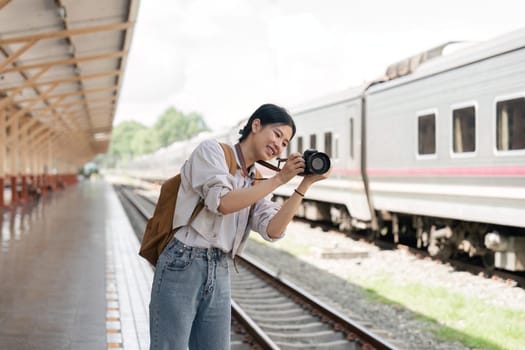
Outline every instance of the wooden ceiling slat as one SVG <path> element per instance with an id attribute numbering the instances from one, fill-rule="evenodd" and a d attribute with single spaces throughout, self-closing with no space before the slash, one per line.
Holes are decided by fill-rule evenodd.
<path id="1" fill-rule="evenodd" d="M 37 40 L 30 40 L 30 41 L 20 48 L 14 53 L 9 55 L 4 61 L 0 63 L 0 72 L 5 67 L 13 62 L 25 52 L 28 50 L 37 43 Z"/>
<path id="2" fill-rule="evenodd" d="M 0 0 L 0 10 L 12 1 L 10 0 Z"/>
<path id="3" fill-rule="evenodd" d="M 118 58 L 122 57 L 127 54 L 127 51 L 116 51 L 102 54 L 87 56 L 80 57 L 76 58 L 59 60 L 40 63 L 23 66 L 18 66 L 5 69 L 0 72 L 1 73 L 19 72 L 37 68 L 41 68 L 49 66 L 66 65 L 74 64 L 79 62 L 83 62 L 97 60 L 113 58 Z"/>
<path id="4" fill-rule="evenodd" d="M 123 30 L 128 28 L 134 25 L 134 22 L 122 22 L 118 23 L 89 27 L 72 29 L 29 35 L 10 38 L 0 39 L 0 45 L 5 45 L 29 41 L 33 40 L 37 40 L 51 39 L 62 38 L 71 36 L 89 34 L 102 31 Z"/>
<path id="5" fill-rule="evenodd" d="M 36 148 L 42 142 L 47 140 L 52 132 L 50 129 L 44 129 L 44 132 L 40 134 L 40 135 L 36 137 L 31 139 L 29 142 L 29 148 Z"/>
<path id="6" fill-rule="evenodd" d="M 75 96 L 80 95 L 100 92 L 107 91 L 113 91 L 117 89 L 119 87 L 115 86 L 106 86 L 102 87 L 84 90 L 80 90 L 64 93 L 48 96 L 47 95 L 47 99 L 51 99 L 58 98 Z M 35 98 L 29 98 L 31 99 L 26 99 L 15 101 L 18 103 L 32 102 Z M 40 99 L 40 97 L 35 97 L 37 98 L 35 99 Z"/>
<path id="7" fill-rule="evenodd" d="M 28 130 L 33 126 L 38 123 L 35 119 L 30 119 L 19 128 L 18 131 L 17 135 L 13 134 L 8 135 L 6 139 L 6 143 L 8 144 L 13 142 L 16 136 Z"/>
<path id="8" fill-rule="evenodd" d="M 23 83 L 24 88 L 41 86 L 48 85 L 56 83 L 61 83 L 59 84 L 66 83 L 94 79 L 118 75 L 121 73 L 120 70 L 109 70 L 111 71 L 106 71 L 95 73 L 82 75 L 53 80 L 48 80 L 40 82 L 33 81 L 29 84 L 29 80 Z M 16 91 L 18 92 L 19 87 L 6 87 L 2 90 L 7 91 L 11 91 L 17 89 Z M 46 68 L 49 69 L 50 67 Z"/>
<path id="9" fill-rule="evenodd" d="M 112 17 L 114 22 L 106 24 L 109 18 L 105 14 L 92 12 L 82 17 L 82 21 L 71 23 L 52 11 L 27 28 L 5 22 L 8 30 L 0 38 L 0 75 L 3 79 L 0 89 L 4 93 L 0 99 L 0 109 L 7 112 L 7 121 L 5 126 L 9 132 L 5 140 L 26 139 L 27 132 L 31 139 L 28 143 L 32 152 L 59 159 L 64 164 L 77 164 L 88 160 L 97 153 L 106 151 L 109 144 L 107 140 L 100 141 L 93 136 L 98 132 L 111 133 L 113 120 L 124 70 L 138 9 L 138 0 L 131 0 L 126 4 L 121 4 L 121 13 Z M 89 49 L 73 52 L 68 45 L 74 43 L 82 47 L 84 39 Z M 75 1 L 62 5 L 74 11 L 79 9 Z M 0 10 L 12 1 L 0 0 Z M 2 11 L 2 15 L 10 15 L 9 11 Z M 57 52 L 63 52 L 62 56 L 56 56 Z M 77 68 L 82 68 L 82 76 Z M 18 123 L 19 127 L 11 128 Z M 27 10 L 32 11 L 31 5 Z"/>
<path id="10" fill-rule="evenodd" d="M 29 111 L 36 103 L 41 101 L 45 99 L 58 85 L 53 85 L 37 97 L 32 100 L 31 100 L 29 104 L 18 111 L 13 115 L 9 117 L 9 119 L 6 123 L 6 127 L 8 127 L 12 125 L 14 121 Z"/>
<path id="11" fill-rule="evenodd" d="M 116 96 L 113 96 L 109 97 L 104 97 L 92 99 L 83 100 L 64 104 L 58 107 L 59 108 L 66 108 L 72 106 L 85 105 L 90 104 L 94 104 L 102 102 L 111 102 L 116 100 Z M 32 109 L 34 110 L 32 111 L 37 113 L 41 111 L 47 109 L 45 108 L 39 108 L 37 109 Z M 75 112 L 80 111 L 86 111 L 87 109 L 78 109 L 80 110 L 75 110 Z M 113 109 L 114 105 L 113 104 L 109 106 L 111 106 Z M 88 109 L 90 110 L 94 109 L 92 108 Z"/>
<path id="12" fill-rule="evenodd" d="M 50 67 L 43 67 L 39 72 L 34 75 L 29 79 L 20 85 L 13 91 L 10 94 L 10 95 L 0 100 L 0 108 L 1 108 L 11 102 L 18 93 L 24 89 L 32 84 L 46 72 L 48 71 Z"/>
<path id="13" fill-rule="evenodd" d="M 46 107 L 48 110 L 53 111 L 53 109 L 57 107 L 62 101 L 68 97 L 69 96 L 60 96 L 59 98 L 50 105 Z M 54 119 L 61 119 L 55 113 L 54 115 Z"/>

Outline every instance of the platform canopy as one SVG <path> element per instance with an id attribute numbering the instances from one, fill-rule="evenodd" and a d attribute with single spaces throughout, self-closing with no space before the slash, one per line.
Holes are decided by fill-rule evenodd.
<path id="1" fill-rule="evenodd" d="M 138 0 L 0 0 L 0 123 L 4 125 L 0 138 L 7 160 L 7 172 L 25 172 L 28 165 L 8 159 L 17 153 L 25 152 L 29 154 L 29 164 L 40 163 L 31 159 L 31 155 L 42 154 L 46 163 L 51 156 L 55 162 L 79 165 L 90 160 L 96 155 L 107 151 L 112 131 L 112 126 L 138 10 Z"/>

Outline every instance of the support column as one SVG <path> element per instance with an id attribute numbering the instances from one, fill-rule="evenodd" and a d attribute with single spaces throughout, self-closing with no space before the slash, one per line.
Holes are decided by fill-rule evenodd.
<path id="1" fill-rule="evenodd" d="M 6 113 L 4 108 L 0 108 L 0 208 L 5 205 L 4 200 L 4 181 L 6 169 L 6 149 L 7 145 L 6 124 Z"/>
<path id="2" fill-rule="evenodd" d="M 22 186 L 21 199 L 26 202 L 29 198 L 28 187 L 28 182 L 30 175 L 30 168 L 29 151 L 28 153 L 29 147 L 29 139 L 28 130 L 24 124 L 20 130 L 20 156 L 21 154 L 20 163 L 20 171 Z"/>
<path id="3" fill-rule="evenodd" d="M 19 199 L 17 188 L 17 179 L 20 172 L 20 143 L 19 126 L 20 118 L 15 119 L 10 127 L 10 137 L 11 141 L 9 151 L 10 149 L 9 155 L 11 166 L 10 165 L 11 185 L 11 205 L 15 205 L 18 204 L 20 197 Z"/>
<path id="4" fill-rule="evenodd" d="M 17 176 L 15 175 L 11 175 L 10 179 L 11 187 L 11 205 L 15 205 L 18 204 L 19 200 L 17 189 Z"/>
<path id="5" fill-rule="evenodd" d="M 23 174 L 21 176 L 22 187 L 21 190 L 21 199 L 22 201 L 26 201 L 29 199 L 28 195 L 27 176 Z"/>

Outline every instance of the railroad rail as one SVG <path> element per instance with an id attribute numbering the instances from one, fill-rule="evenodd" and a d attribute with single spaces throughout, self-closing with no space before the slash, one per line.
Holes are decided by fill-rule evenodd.
<path id="1" fill-rule="evenodd" d="M 395 345 L 325 304 L 290 282 L 282 279 L 246 256 L 240 256 L 238 260 L 239 264 L 239 273 L 232 273 L 232 331 L 243 334 L 243 341 L 249 344 L 254 349 L 378 349 L 398 349 Z M 119 188 L 118 193 L 125 206 L 129 207 L 143 220 L 142 229 L 135 229 L 142 234 L 147 218 L 151 216 L 155 205 L 152 200 L 139 195 L 131 188 Z"/>

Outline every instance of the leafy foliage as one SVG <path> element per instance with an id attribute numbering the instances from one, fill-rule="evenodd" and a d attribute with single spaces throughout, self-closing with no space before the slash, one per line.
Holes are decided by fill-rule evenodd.
<path id="1" fill-rule="evenodd" d="M 209 129 L 201 116 L 196 113 L 190 113 L 189 115 L 185 115 L 181 112 L 172 107 L 167 110 L 163 114 L 154 125 L 154 129 L 157 133 L 159 142 L 163 148 L 176 141 L 187 139 L 203 131 L 208 131 Z"/>
<path id="2" fill-rule="evenodd" d="M 157 120 L 151 128 L 135 121 L 123 121 L 113 128 L 111 143 L 109 149 L 108 154 L 102 156 L 98 155 L 94 161 L 100 166 L 109 167 L 113 167 L 120 162 L 125 162 L 139 155 L 151 153 L 176 141 L 188 139 L 201 132 L 210 130 L 202 116 L 197 113 L 184 114 L 173 107 L 169 107 Z"/>
<path id="3" fill-rule="evenodd" d="M 134 153 L 134 149 L 138 149 L 136 144 L 141 141 L 136 139 L 136 135 L 142 134 L 148 130 L 148 128 L 142 124 L 134 121 L 125 121 L 114 127 L 112 135 L 112 140 L 109 149 L 109 154 L 118 159 L 128 159 L 133 157 Z"/>

